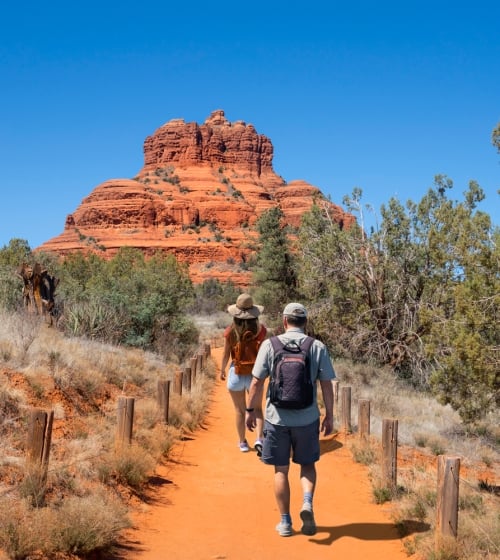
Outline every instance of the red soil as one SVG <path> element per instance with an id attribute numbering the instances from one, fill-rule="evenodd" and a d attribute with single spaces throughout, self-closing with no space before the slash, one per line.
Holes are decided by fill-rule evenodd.
<path id="1" fill-rule="evenodd" d="M 301 535 L 299 513 L 301 497 L 297 465 L 291 467 L 292 516 L 294 524 L 294 536 L 282 538 L 274 530 L 279 516 L 273 493 L 273 470 L 259 461 L 255 452 L 241 453 L 237 446 L 233 407 L 224 382 L 218 381 L 211 397 L 210 407 L 203 427 L 177 445 L 168 464 L 158 468 L 155 479 L 157 488 L 149 502 L 133 515 L 134 528 L 125 534 L 125 547 L 119 557 L 125 560 L 157 560 L 167 558 L 186 560 L 236 560 L 273 559 L 302 560 L 309 557 L 315 560 L 336 558 L 382 560 L 403 560 L 408 558 L 395 526 L 390 517 L 390 505 L 376 505 L 373 501 L 367 468 L 355 463 L 346 445 L 346 436 L 340 435 L 321 439 L 322 456 L 317 465 L 318 479 L 314 504 L 318 533 L 313 537 Z M 221 349 L 211 351 L 215 360 L 220 363 Z M 248 440 L 253 443 L 253 433 Z"/>

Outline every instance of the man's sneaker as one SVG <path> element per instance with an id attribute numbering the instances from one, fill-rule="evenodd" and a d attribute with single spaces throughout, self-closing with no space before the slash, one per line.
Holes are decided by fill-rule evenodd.
<path id="1" fill-rule="evenodd" d="M 284 537 L 291 536 L 292 534 L 292 526 L 290 523 L 286 523 L 281 521 L 281 522 L 276 525 L 276 530 L 279 534 L 280 536 Z"/>
<path id="2" fill-rule="evenodd" d="M 310 536 L 315 535 L 317 530 L 313 512 L 312 505 L 306 502 L 304 503 L 300 512 L 300 516 L 303 523 L 301 530 L 302 534 Z"/>
<path id="3" fill-rule="evenodd" d="M 249 445 L 248 444 L 246 440 L 244 441 L 239 443 L 239 448 L 241 452 L 246 452 L 250 451 Z"/>
<path id="4" fill-rule="evenodd" d="M 257 456 L 260 457 L 262 456 L 263 442 L 259 439 L 255 441 L 254 447 L 257 453 Z"/>

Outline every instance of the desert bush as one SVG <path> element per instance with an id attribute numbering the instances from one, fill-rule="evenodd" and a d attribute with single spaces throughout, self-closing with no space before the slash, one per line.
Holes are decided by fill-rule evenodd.
<path id="1" fill-rule="evenodd" d="M 393 493 L 390 488 L 382 485 L 378 485 L 373 487 L 373 494 L 375 503 L 379 504 L 383 504 L 388 501 L 392 500 Z"/>
<path id="2" fill-rule="evenodd" d="M 67 305 L 62 319 L 59 324 L 62 329 L 70 336 L 85 337 L 95 340 L 99 340 L 111 343 L 117 343 L 122 340 L 126 331 L 127 317 L 105 302 L 91 296 L 87 301 L 82 301 Z"/>
<path id="3" fill-rule="evenodd" d="M 93 370 L 81 370 L 77 371 L 69 368 L 59 370 L 53 377 L 56 385 L 63 389 L 71 388 L 75 390 L 81 395 L 90 398 L 101 388 L 105 380 L 105 378 L 101 371 Z"/>
<path id="4" fill-rule="evenodd" d="M 349 445 L 349 448 L 355 461 L 358 463 L 369 466 L 375 462 L 378 456 L 378 453 L 375 447 L 374 442 L 370 441 L 361 441 L 359 442 L 354 442 Z"/>
<path id="5" fill-rule="evenodd" d="M 155 325 L 153 333 L 154 340 L 152 347 L 168 361 L 182 361 L 192 354 L 198 343 L 199 337 L 199 332 L 193 320 L 187 317 L 171 317 L 165 316 L 158 319 Z"/>
<path id="6" fill-rule="evenodd" d="M 437 456 L 442 455 L 446 452 L 445 444 L 445 440 L 441 437 L 433 436 L 428 439 L 427 445 L 433 454 Z"/>
<path id="7" fill-rule="evenodd" d="M 106 550 L 115 543 L 120 533 L 123 529 L 131 526 L 126 508 L 117 497 L 113 497 L 110 493 L 103 490 L 83 497 L 71 496 L 63 501 L 56 511 L 56 519 L 57 523 L 54 529 L 54 539 L 59 550 L 71 552 L 77 554 L 84 554 L 98 550 Z"/>
<path id="8" fill-rule="evenodd" d="M 73 254 L 58 263 L 56 273 L 61 280 L 58 292 L 64 310 L 58 325 L 70 336 L 82 336 L 115 344 L 124 344 L 145 349 L 157 349 L 156 336 L 166 329 L 180 342 L 188 332 L 183 316 L 193 296 L 193 288 L 185 265 L 179 264 L 173 256 L 159 253 L 147 259 L 140 250 L 122 247 L 112 259 L 106 260 L 94 255 Z"/>
<path id="9" fill-rule="evenodd" d="M 14 560 L 21 560 L 25 558 L 31 553 L 37 550 L 43 553 L 52 553 L 56 550 L 51 530 L 55 521 L 55 512 L 49 508 L 33 509 L 26 500 L 21 500 L 17 497 L 10 496 L 1 499 L 0 508 L 0 548 L 7 553 L 8 557 Z"/>
<path id="10" fill-rule="evenodd" d="M 40 316 L 21 310 L 16 312 L 0 311 L 0 338 L 3 342 L 5 348 L 8 348 L 9 361 L 13 363 L 24 364 L 27 360 L 30 349 L 39 335 L 43 324 L 43 320 Z"/>
<path id="11" fill-rule="evenodd" d="M 21 280 L 16 275 L 13 267 L 0 266 L 0 309 L 10 312 L 20 309 Z"/>
<path id="12" fill-rule="evenodd" d="M 58 552 L 71 552 L 77 554 L 83 554 L 96 550 L 105 550 L 115 543 L 121 530 L 130 526 L 126 510 L 119 500 L 103 490 L 83 497 L 71 496 L 62 501 L 59 508 L 34 508 L 25 500 L 2 498 L 0 506 L 0 547 L 14 560 L 26 558 L 36 551 L 51 557 Z"/>
<path id="13" fill-rule="evenodd" d="M 458 544 L 460 548 L 460 560 L 493 560 L 498 558 L 500 554 L 500 517 L 494 503 L 490 503 L 482 512 L 477 512 L 470 515 L 461 515 L 460 519 Z"/>
<path id="14" fill-rule="evenodd" d="M 25 400 L 23 393 L 19 390 L 13 388 L 6 381 L 0 382 L 0 417 L 3 424 L 9 417 L 16 416 L 20 413 L 20 407 L 24 404 Z"/>
<path id="15" fill-rule="evenodd" d="M 418 432 L 414 434 L 414 436 L 415 444 L 419 447 L 426 447 L 429 439 L 429 434 L 424 432 Z"/>
<path id="16" fill-rule="evenodd" d="M 220 280 L 211 278 L 194 287 L 195 297 L 193 302 L 189 309 L 192 314 L 199 315 L 211 315 L 218 312 L 224 312 L 229 304 L 233 304 L 240 292 L 232 281 L 222 283 Z"/>
<path id="17" fill-rule="evenodd" d="M 47 489 L 47 482 L 46 471 L 43 467 L 33 464 L 27 466 L 24 473 L 24 478 L 19 487 L 20 494 L 32 507 L 41 507 L 45 504 L 45 500 Z"/>
<path id="18" fill-rule="evenodd" d="M 131 444 L 124 444 L 117 447 L 114 451 L 109 453 L 102 458 L 106 468 L 100 470 L 104 482 L 109 482 L 111 477 L 118 482 L 136 489 L 140 489 L 151 475 L 155 465 L 155 461 L 151 455 L 135 442 Z"/>

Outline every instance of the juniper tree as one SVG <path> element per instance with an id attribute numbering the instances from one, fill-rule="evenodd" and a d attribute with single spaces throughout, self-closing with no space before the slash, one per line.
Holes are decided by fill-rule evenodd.
<path id="1" fill-rule="evenodd" d="M 440 400 L 453 406 L 466 422 L 472 422 L 499 404 L 500 336 L 498 329 L 500 288 L 498 228 L 493 228 L 489 216 L 475 208 L 485 195 L 473 180 L 460 203 L 447 197 L 453 185 L 450 179 L 437 175 L 435 184 L 417 204 L 409 200 L 404 207 L 395 197 L 381 208 L 381 224 L 367 234 L 362 220 L 346 230 L 341 230 L 328 213 L 328 209 L 315 206 L 303 220 L 299 241 L 299 286 L 308 299 L 316 332 L 339 353 L 346 354 L 357 360 L 374 360 L 380 364 L 389 364 L 401 375 L 422 386 L 431 386 Z M 350 211 L 361 213 L 361 192 L 358 188 L 345 201 Z"/>
<path id="2" fill-rule="evenodd" d="M 297 298 L 295 265 L 286 229 L 283 223 L 283 213 L 280 208 L 276 206 L 262 214 L 256 224 L 256 228 L 259 234 L 258 248 L 252 275 L 254 298 L 257 303 L 264 306 L 268 316 L 277 319 L 286 303 Z"/>

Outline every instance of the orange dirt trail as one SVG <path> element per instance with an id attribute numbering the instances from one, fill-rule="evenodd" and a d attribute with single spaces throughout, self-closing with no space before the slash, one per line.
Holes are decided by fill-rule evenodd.
<path id="1" fill-rule="evenodd" d="M 323 438 L 321 459 L 317 464 L 318 478 L 314 504 L 318 532 L 314 537 L 301 535 L 299 514 L 301 495 L 297 465 L 292 465 L 290 472 L 294 534 L 290 537 L 280 537 L 274 529 L 279 517 L 273 493 L 273 468 L 260 462 L 255 452 L 241 453 L 237 446 L 233 407 L 224 382 L 218 380 L 211 398 L 210 408 L 203 427 L 176 447 L 167 465 L 159 467 L 154 478 L 158 485 L 153 500 L 133 516 L 134 528 L 126 533 L 121 558 L 128 560 L 160 560 L 168 558 L 184 560 L 291 560 L 343 558 L 349 560 L 404 560 L 408 558 L 389 513 L 390 506 L 373 504 L 367 468 L 354 462 L 342 436 Z M 212 349 L 212 357 L 220 365 L 221 349 Z M 249 443 L 253 445 L 253 434 L 249 434 Z"/>

